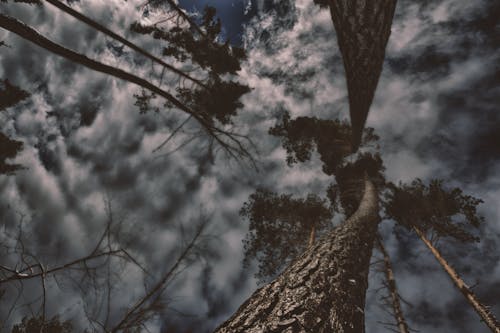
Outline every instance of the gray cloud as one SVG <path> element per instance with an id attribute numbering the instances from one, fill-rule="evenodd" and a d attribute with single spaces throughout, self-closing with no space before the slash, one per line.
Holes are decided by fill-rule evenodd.
<path id="1" fill-rule="evenodd" d="M 86 254 L 95 245 L 108 219 L 102 198 L 110 198 L 116 219 L 121 222 L 120 235 L 136 257 L 158 276 L 172 264 L 181 244 L 180 224 L 188 228 L 204 213 L 210 217 L 208 233 L 213 236 L 210 259 L 193 264 L 169 287 L 170 306 L 195 317 L 174 316 L 174 312 L 151 323 L 152 328 L 186 329 L 194 324 L 200 332 L 208 331 L 228 317 L 256 288 L 252 270 L 241 269 L 242 243 L 246 229 L 237 212 L 257 186 L 301 196 L 311 192 L 323 195 L 331 180 L 321 172 L 321 163 L 315 154 L 309 163 L 287 167 L 280 141 L 266 134 L 285 107 L 292 115 L 347 119 L 348 112 L 344 73 L 329 12 L 305 0 L 258 3 L 261 14 L 248 23 L 244 38 L 250 54 L 239 75 L 254 89 L 242 98 L 245 105 L 235 120 L 237 130 L 250 136 L 257 146 L 259 172 L 240 165 L 220 153 L 211 158 L 204 137 L 164 157 L 157 157 L 180 146 L 198 128 L 192 123 L 159 153 L 151 153 L 186 116 L 171 110 L 140 115 L 132 99 L 138 88 L 66 62 L 12 35 L 0 32 L 13 49 L 1 48 L 0 75 L 32 93 L 31 100 L 2 115 L 2 130 L 25 142 L 25 150 L 16 161 L 29 168 L 13 177 L 0 178 L 1 236 L 7 243 L 18 224 L 17 211 L 26 213 L 25 230 L 32 251 L 60 263 Z M 393 181 L 441 177 L 485 200 L 481 208 L 489 223 L 480 230 L 484 242 L 466 246 L 450 245 L 446 255 L 471 284 L 480 277 L 477 293 L 492 306 L 498 299 L 487 290 L 499 290 L 500 260 L 494 251 L 500 239 L 500 212 L 496 204 L 499 193 L 497 137 L 498 127 L 498 26 L 492 18 L 498 7 L 493 1 L 399 1 L 383 74 L 368 121 L 381 137 L 382 152 L 387 168 L 387 178 Z M 414 307 L 404 306 L 413 328 L 430 332 L 481 332 L 486 330 L 432 258 L 414 237 L 403 232 L 397 240 L 388 221 L 380 226 L 394 262 L 401 293 Z M 48 6 L 3 5 L 8 12 L 63 44 L 102 61 L 149 75 L 151 65 L 127 53 L 119 56 L 108 40 Z M 124 31 L 139 14 L 137 2 L 74 2 L 86 14 L 118 31 Z M 83 300 L 87 300 L 69 280 L 50 286 L 50 312 L 86 325 Z M 125 266 L 116 280 L 113 318 L 118 318 L 120 306 L 129 305 L 143 290 L 143 280 L 149 281 L 134 266 Z M 367 307 L 367 331 L 386 332 L 380 318 L 390 319 L 377 304 L 379 277 L 371 273 Z M 140 44 L 159 54 L 159 48 L 154 41 L 131 35 Z M 23 308 L 10 321 L 17 322 L 29 310 Z M 35 282 L 25 290 L 40 290 Z M 0 314 L 6 314 L 6 305 L 1 305 Z M 500 314 L 499 304 L 492 310 Z"/>

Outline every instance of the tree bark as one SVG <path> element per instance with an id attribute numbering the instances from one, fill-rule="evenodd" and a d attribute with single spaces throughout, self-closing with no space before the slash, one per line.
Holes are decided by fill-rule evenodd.
<path id="1" fill-rule="evenodd" d="M 329 0 L 328 3 L 330 8 L 332 19 L 337 35 L 338 44 L 342 55 L 346 74 L 353 138 L 353 151 L 356 151 L 361 141 L 362 133 L 380 76 L 385 54 L 385 50 L 391 31 L 391 27 L 397 0 Z"/>
<path id="2" fill-rule="evenodd" d="M 340 333 L 357 333 L 364 332 L 364 316 L 365 296 L 368 283 L 369 264 L 379 221 L 377 192 L 372 182 L 366 177 L 364 187 L 364 195 L 356 212 L 346 221 L 296 259 L 283 273 L 272 282 L 256 291 L 237 311 L 234 315 L 217 329 L 215 333 L 273 333 L 304 333 L 308 332 L 321 333 L 333 332 Z"/>
<path id="3" fill-rule="evenodd" d="M 400 333 L 409 333 L 409 328 L 405 320 L 402 310 L 400 300 L 400 296 L 397 290 L 396 282 L 395 280 L 391 262 L 389 256 L 384 247 L 380 238 L 381 237 L 377 237 L 377 245 L 379 249 L 383 255 L 384 259 L 384 271 L 386 278 L 387 283 L 387 287 L 389 291 L 389 295 L 391 300 L 391 304 L 393 309 L 393 314 L 397 324 Z"/>
<path id="4" fill-rule="evenodd" d="M 468 286 L 460 277 L 458 274 L 448 263 L 442 256 L 440 252 L 434 247 L 421 230 L 414 226 L 414 230 L 431 252 L 452 280 L 455 285 L 482 319 L 492 332 L 496 333 L 500 333 L 500 324 L 491 312 L 485 305 L 481 303 L 473 292 Z"/>

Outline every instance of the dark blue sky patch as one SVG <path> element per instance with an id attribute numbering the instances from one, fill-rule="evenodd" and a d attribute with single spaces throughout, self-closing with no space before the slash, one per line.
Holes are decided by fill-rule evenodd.
<path id="1" fill-rule="evenodd" d="M 197 11 L 202 12 L 206 6 L 210 6 L 215 7 L 217 11 L 217 15 L 221 20 L 223 27 L 223 38 L 230 40 L 231 44 L 240 45 L 242 41 L 243 25 L 249 22 L 252 17 L 257 14 L 257 8 L 255 0 L 226 0 L 222 1 L 212 0 L 180 0 L 179 5 L 183 8 L 189 11 Z M 248 6 L 248 1 L 252 1 L 252 3 L 249 11 L 246 10 Z"/>

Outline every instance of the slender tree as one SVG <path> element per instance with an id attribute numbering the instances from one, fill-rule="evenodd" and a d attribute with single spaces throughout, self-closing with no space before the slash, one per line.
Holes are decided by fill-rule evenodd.
<path id="1" fill-rule="evenodd" d="M 389 255 L 386 250 L 379 235 L 376 239 L 378 249 L 382 253 L 383 257 L 385 280 L 385 285 L 389 293 L 390 303 L 399 333 L 410 333 L 409 327 L 405 319 L 400 301 L 401 297 L 398 291 L 391 261 Z"/>
<path id="2" fill-rule="evenodd" d="M 472 242 L 480 240 L 468 230 L 469 225 L 478 228 L 483 219 L 477 212 L 477 206 L 482 200 L 463 194 L 460 188 L 446 189 L 441 180 L 433 180 L 426 186 L 421 180 L 417 179 L 410 184 L 389 185 L 391 190 L 387 194 L 386 212 L 389 218 L 396 220 L 399 224 L 415 232 L 432 253 L 456 286 L 485 323 L 494 333 L 500 332 L 500 324 L 488 308 L 477 297 L 458 274 L 443 257 L 437 248 L 433 245 L 433 241 L 427 238 L 426 234 L 430 234 L 434 241 L 444 237 L 453 238 L 461 242 Z"/>
<path id="3" fill-rule="evenodd" d="M 483 304 L 477 297 L 472 290 L 463 280 L 457 272 L 453 268 L 443 257 L 440 252 L 425 235 L 425 234 L 416 227 L 413 227 L 416 233 L 428 248 L 456 286 L 466 299 L 467 301 L 474 309 L 491 331 L 495 333 L 500 333 L 500 322 L 495 317 L 488 307 Z"/>

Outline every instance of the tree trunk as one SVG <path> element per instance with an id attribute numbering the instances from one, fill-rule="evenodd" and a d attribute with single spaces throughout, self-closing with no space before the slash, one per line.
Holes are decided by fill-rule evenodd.
<path id="1" fill-rule="evenodd" d="M 215 333 L 258 333 L 285 332 L 304 333 L 308 332 L 321 333 L 331 333 L 364 332 L 364 311 L 369 265 L 378 224 L 378 199 L 377 192 L 371 181 L 365 178 L 364 194 L 358 209 L 346 222 L 334 229 L 331 233 L 311 247 L 291 264 L 283 273 L 272 282 L 256 291 L 237 311 L 232 317 L 218 328 Z"/>
<path id="2" fill-rule="evenodd" d="M 458 288 L 470 304 L 479 315 L 492 332 L 496 333 L 500 333 L 500 324 L 488 308 L 478 300 L 473 292 L 441 255 L 439 251 L 435 248 L 419 228 L 413 227 L 416 233 L 430 250 L 437 260 L 448 274 L 457 288 Z"/>
<path id="3" fill-rule="evenodd" d="M 353 138 L 353 151 L 356 151 L 361 141 L 362 132 L 382 69 L 385 54 L 385 50 L 391 31 L 391 27 L 397 0 L 329 0 L 328 3 L 330 8 L 332 19 L 337 35 L 338 44 L 342 55 L 346 74 Z"/>
<path id="4" fill-rule="evenodd" d="M 400 333 L 409 333 L 409 328 L 405 320 L 402 310 L 401 306 L 399 293 L 398 293 L 391 262 L 389 256 L 384 247 L 380 238 L 381 237 L 377 237 L 377 245 L 379 249 L 383 255 L 384 259 L 384 270 L 385 274 L 390 297 L 393 310 L 393 314 L 397 324 Z"/>

